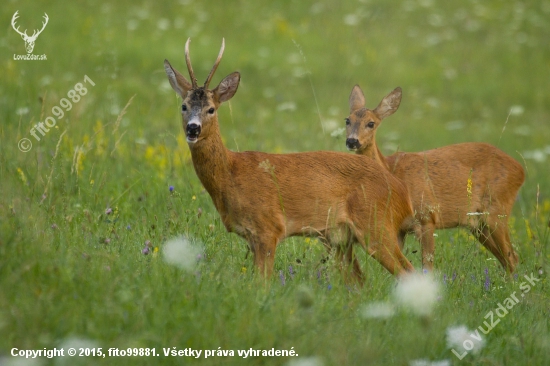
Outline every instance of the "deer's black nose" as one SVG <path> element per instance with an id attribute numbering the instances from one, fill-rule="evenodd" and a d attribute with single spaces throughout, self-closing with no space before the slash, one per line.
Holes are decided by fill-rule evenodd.
<path id="1" fill-rule="evenodd" d="M 200 134 L 201 130 L 201 126 L 199 124 L 193 123 L 192 124 L 188 124 L 186 129 L 187 131 L 187 135 L 190 137 L 196 137 Z"/>
<path id="2" fill-rule="evenodd" d="M 351 150 L 355 150 L 359 148 L 360 146 L 359 140 L 355 138 L 347 138 L 346 140 L 346 144 L 347 148 Z"/>

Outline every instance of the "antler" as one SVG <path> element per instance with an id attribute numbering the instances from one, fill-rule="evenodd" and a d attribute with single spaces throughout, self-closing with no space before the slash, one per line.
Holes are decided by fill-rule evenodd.
<path id="1" fill-rule="evenodd" d="M 14 30 L 19 34 L 24 37 L 28 37 L 25 29 L 25 31 L 23 34 L 20 30 L 19 32 L 19 27 L 18 25 L 16 29 L 16 24 L 15 24 L 18 17 L 19 17 L 18 12 L 19 11 L 16 11 L 12 18 L 11 24 Z"/>
<path id="2" fill-rule="evenodd" d="M 192 84 L 193 89 L 197 88 L 198 86 L 197 80 L 195 76 L 192 68 L 190 59 L 189 54 L 189 48 L 190 38 L 188 38 L 188 39 L 185 46 L 185 58 L 190 77 Z"/>
<path id="3" fill-rule="evenodd" d="M 45 22 L 43 22 L 43 26 L 41 30 L 37 31 L 35 30 L 30 38 L 34 38 L 38 37 L 38 36 L 45 28 L 49 20 L 49 18 L 47 14 L 45 12 L 44 19 L 45 17 Z"/>
<path id="4" fill-rule="evenodd" d="M 14 30 L 21 35 L 24 39 L 29 40 L 33 40 L 37 38 L 40 33 L 44 30 L 49 20 L 49 18 L 47 14 L 44 15 L 45 22 L 43 22 L 43 26 L 41 30 L 34 30 L 32 36 L 28 36 L 26 32 L 27 30 L 24 32 L 19 31 L 19 27 L 18 25 L 16 29 L 16 21 L 19 16 L 17 11 L 16 11 L 12 18 L 11 24 Z"/>
<path id="5" fill-rule="evenodd" d="M 205 89 L 207 89 L 210 82 L 221 60 L 224 50 L 225 45 L 225 41 L 223 37 L 222 39 L 222 45 L 219 54 L 215 63 L 206 80 L 204 86 Z"/>

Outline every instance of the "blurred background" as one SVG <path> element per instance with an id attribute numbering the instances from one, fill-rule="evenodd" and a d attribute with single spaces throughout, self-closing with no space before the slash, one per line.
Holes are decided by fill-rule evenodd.
<path id="1" fill-rule="evenodd" d="M 1 40 L 0 111 L 2 118 L 2 153 L 17 161 L 34 160 L 33 153 L 20 154 L 13 145 L 38 121 L 48 116 L 48 112 L 73 85 L 87 74 L 97 85 L 58 125 L 58 130 L 34 145 L 40 150 L 54 147 L 61 129 L 68 128 L 67 140 L 77 144 L 93 134 L 98 121 L 104 124 L 116 118 L 131 96 L 137 95 L 120 124 L 127 132 L 119 144 L 120 148 L 146 150 L 148 145 L 164 144 L 173 149 L 177 146 L 175 136 L 182 134 L 177 100 L 166 79 L 162 65 L 166 57 L 176 69 L 187 75 L 183 54 L 185 40 L 191 36 L 191 57 L 199 79 L 205 78 L 218 52 L 223 37 L 226 41 L 226 52 L 212 84 L 236 69 L 242 73 L 242 83 L 230 106 L 221 109 L 221 129 L 227 145 L 233 150 L 258 150 L 280 152 L 326 149 L 344 151 L 343 120 L 348 113 L 347 100 L 353 85 L 359 84 L 365 92 L 368 107 L 374 108 L 385 95 L 399 85 L 403 88 L 403 100 L 399 111 L 378 130 L 379 145 L 386 155 L 396 151 L 418 151 L 465 141 L 483 141 L 496 145 L 527 166 L 529 182 L 539 182 L 547 187 L 545 167 L 550 156 L 549 95 L 547 91 L 550 72 L 549 53 L 550 1 L 492 1 L 441 2 L 430 0 L 383 1 L 363 0 L 350 2 L 328 1 L 198 1 L 182 0 L 159 3 L 151 1 L 131 2 L 28 2 L 8 1 L 0 12 L 4 30 Z M 47 54 L 47 61 L 13 60 L 13 54 L 25 54 L 23 40 L 10 26 L 10 19 L 17 9 L 20 16 L 16 23 L 29 31 L 40 28 L 43 14 L 48 13 L 49 23 L 37 40 L 33 54 Z"/>
<path id="2" fill-rule="evenodd" d="M 404 315 L 385 322 L 365 324 L 355 316 L 361 302 L 386 299 L 396 282 L 386 271 L 359 251 L 369 280 L 360 295 L 340 283 L 340 276 L 324 269 L 325 249 L 308 238 L 292 238 L 278 249 L 276 270 L 283 284 L 263 293 L 252 281 L 251 259 L 241 238 L 227 234 L 211 201 L 196 177 L 181 125 L 180 102 L 168 83 L 162 63 L 166 59 L 185 76 L 184 43 L 191 36 L 191 59 L 200 84 L 206 79 L 225 37 L 225 53 L 211 86 L 233 71 L 242 73 L 237 95 L 218 110 L 223 141 L 231 150 L 259 150 L 276 153 L 318 150 L 345 151 L 344 119 L 348 114 L 348 98 L 354 84 L 362 86 L 370 109 L 398 85 L 404 90 L 401 106 L 377 131 L 378 145 L 386 155 L 400 151 L 420 151 L 467 141 L 487 142 L 499 147 L 523 165 L 528 173 L 510 221 L 513 242 L 520 256 L 519 274 L 548 273 L 548 219 L 550 215 L 550 92 L 550 1 L 320 0 L 234 1 L 22 1 L 6 0 L 0 9 L 0 305 L 0 355 L 7 355 L 10 347 L 31 348 L 53 347 L 58 340 L 74 334 L 96 340 L 106 347 L 164 347 L 227 348 L 272 347 L 276 338 L 280 347 L 295 347 L 303 354 L 321 354 L 332 364 L 407 364 L 411 357 L 452 358 L 444 343 L 445 327 L 461 322 L 475 328 L 495 305 L 518 287 L 466 230 L 449 230 L 438 233 L 436 264 L 447 293 L 431 329 Z M 542 284 L 491 336 L 486 354 L 492 364 L 519 363 L 535 353 L 542 363 L 548 353 L 547 295 Z M 164 264 L 157 253 L 165 240 L 183 234 L 205 245 L 205 258 L 196 274 L 185 274 Z M 19 31 L 40 29 L 46 12 L 50 21 L 36 40 L 33 55 L 46 55 L 46 61 L 21 61 L 18 55 L 27 55 L 24 42 L 10 24 L 17 10 Z M 315 308 L 302 314 L 290 284 L 294 276 L 315 291 Z M 419 245 L 410 238 L 404 254 L 420 269 Z M 30 129 L 47 119 L 56 125 L 37 140 Z M 17 143 L 26 137 L 33 144 L 29 152 L 20 151 Z M 70 109 L 65 101 L 73 95 Z"/>

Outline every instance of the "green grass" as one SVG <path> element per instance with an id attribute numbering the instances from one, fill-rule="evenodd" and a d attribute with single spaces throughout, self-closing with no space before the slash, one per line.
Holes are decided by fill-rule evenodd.
<path id="1" fill-rule="evenodd" d="M 5 32 L 1 39 L 0 108 L 0 354 L 0 364 L 13 361 L 11 349 L 57 348 L 76 337 L 106 349 L 135 347 L 192 349 L 294 349 L 300 357 L 217 357 L 197 360 L 175 357 L 103 358 L 101 364 L 279 364 L 316 356 L 326 365 L 407 365 L 412 359 L 451 360 L 452 364 L 545 364 L 550 350 L 548 266 L 549 252 L 550 182 L 547 165 L 550 158 L 549 24 L 550 8 L 547 2 L 497 2 L 374 1 L 196 2 L 184 1 L 158 4 L 151 1 L 114 3 L 43 1 L 4 4 L 0 13 Z M 212 84 L 236 69 L 243 76 L 237 95 L 219 111 L 223 137 L 229 149 L 274 152 L 321 150 L 345 151 L 344 137 L 330 135 L 344 125 L 351 88 L 360 83 L 371 109 L 397 85 L 405 91 L 399 112 L 386 121 L 377 136 L 384 153 L 422 150 L 465 141 L 485 141 L 497 146 L 525 165 L 527 175 L 510 222 L 514 245 L 521 258 L 517 279 L 509 279 L 491 255 L 463 229 L 440 231 L 436 241 L 436 277 L 444 290 L 429 321 L 401 312 L 388 320 L 364 319 L 360 314 L 367 303 L 390 300 L 396 280 L 377 263 L 358 251 L 368 280 L 361 290 L 345 285 L 332 260 L 322 264 L 325 252 L 319 242 L 296 238 L 286 240 L 277 250 L 275 277 L 264 282 L 256 277 L 243 239 L 225 232 L 214 206 L 195 175 L 181 125 L 178 100 L 170 88 L 161 63 L 166 57 L 177 70 L 185 71 L 183 52 L 185 39 L 192 36 L 191 57 L 200 83 L 206 76 L 225 36 L 226 51 Z M 540 281 L 485 338 L 486 344 L 480 353 L 458 360 L 445 345 L 446 328 L 462 324 L 473 330 L 483 323 L 485 315 L 519 288 L 522 276 L 533 273 Z M 188 272 L 168 265 L 162 258 L 162 243 L 183 234 L 204 246 L 204 256 L 195 270 Z M 34 124 L 52 115 L 51 110 L 86 75 L 95 82 L 58 124 L 37 142 L 28 132 Z M 17 9 L 21 29 L 39 27 L 44 11 L 49 15 L 49 23 L 36 42 L 34 54 L 47 54 L 47 61 L 15 61 L 12 54 L 25 54 L 24 43 L 8 24 Z M 404 253 L 420 269 L 420 246 L 410 237 Z M 22 137 L 34 142 L 31 151 L 23 154 L 16 145 Z M 150 255 L 141 254 L 147 240 L 154 246 Z M 55 364 L 75 364 L 76 358 L 55 360 Z M 81 364 L 97 364 L 100 359 L 80 358 Z M 117 121 L 124 106 L 135 95 L 125 114 Z M 490 278 L 490 289 L 484 289 L 486 268 Z"/>

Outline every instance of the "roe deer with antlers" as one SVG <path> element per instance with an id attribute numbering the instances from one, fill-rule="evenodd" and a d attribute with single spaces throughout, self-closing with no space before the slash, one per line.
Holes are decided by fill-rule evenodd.
<path id="1" fill-rule="evenodd" d="M 203 86 L 198 86 L 190 61 L 188 40 L 185 46 L 185 58 L 190 78 L 189 82 L 165 60 L 164 65 L 171 86 L 182 99 L 181 109 L 183 125 L 196 174 L 211 197 L 227 231 L 236 233 L 247 241 L 257 268 L 263 275 L 271 276 L 273 270 L 276 247 L 281 240 L 290 236 L 319 236 L 326 243 L 339 246 L 339 259 L 353 265 L 352 274 L 357 280 L 363 280 L 363 275 L 353 254 L 353 243 L 359 243 L 390 272 L 397 275 L 414 269 L 400 250 L 397 242 L 399 233 L 410 230 L 415 221 L 405 185 L 365 157 L 333 152 L 310 152 L 286 154 L 272 154 L 250 151 L 233 153 L 223 145 L 219 127 L 217 111 L 221 104 L 235 96 L 241 76 L 237 71 L 224 78 L 217 87 L 209 90 L 209 83 L 220 62 L 224 48 L 223 42 L 218 57 Z"/>
<path id="2" fill-rule="evenodd" d="M 508 226 L 508 219 L 518 192 L 525 179 L 523 168 L 518 162 L 497 148 L 485 143 L 462 143 L 416 153 L 399 152 L 387 157 L 383 156 L 376 144 L 376 131 L 382 120 L 395 112 L 400 105 L 402 93 L 401 88 L 397 88 L 384 98 L 374 110 L 366 109 L 364 94 L 357 84 L 353 89 L 349 98 L 350 114 L 346 121 L 346 146 L 358 154 L 367 156 L 392 173 L 407 185 L 415 211 L 415 215 L 421 226 L 421 233 L 417 235 L 422 244 L 422 263 L 424 269 L 432 269 L 434 257 L 434 229 L 442 229 L 460 226 L 468 227 L 481 244 L 490 250 L 508 272 L 513 272 L 518 262 L 518 258 L 511 244 Z"/>

